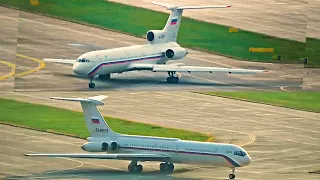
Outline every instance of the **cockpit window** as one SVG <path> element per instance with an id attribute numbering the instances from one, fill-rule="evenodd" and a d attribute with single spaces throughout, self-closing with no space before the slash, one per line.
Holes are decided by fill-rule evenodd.
<path id="1" fill-rule="evenodd" d="M 247 155 L 246 152 L 242 151 L 236 151 L 235 150 L 234 155 L 237 155 L 243 157 Z"/>
<path id="2" fill-rule="evenodd" d="M 87 59 L 83 58 L 84 59 L 79 59 L 75 62 L 91 62 Z"/>

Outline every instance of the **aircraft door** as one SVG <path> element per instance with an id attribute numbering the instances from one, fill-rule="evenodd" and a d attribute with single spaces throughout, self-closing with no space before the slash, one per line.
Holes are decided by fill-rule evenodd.
<path id="1" fill-rule="evenodd" d="M 100 55 L 96 55 L 98 62 L 103 62 L 104 61 L 102 56 Z"/>
<path id="2" fill-rule="evenodd" d="M 129 52 L 127 51 L 125 51 L 125 58 L 123 59 L 130 59 L 131 58 Z"/>

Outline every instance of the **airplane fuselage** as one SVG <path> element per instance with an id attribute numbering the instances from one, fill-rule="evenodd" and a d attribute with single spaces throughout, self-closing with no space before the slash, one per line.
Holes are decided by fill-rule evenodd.
<path id="1" fill-rule="evenodd" d="M 123 47 L 105 50 L 92 51 L 84 54 L 78 58 L 77 62 L 73 66 L 73 70 L 75 74 L 92 77 L 94 76 L 115 73 L 119 73 L 132 70 L 130 68 L 130 64 L 134 63 L 153 64 L 163 64 L 170 60 L 165 57 L 164 52 L 167 48 L 180 47 L 177 43 L 173 42 L 169 42 L 169 43 L 138 45 Z"/>
<path id="2" fill-rule="evenodd" d="M 197 164 L 203 164 L 215 166 L 230 167 L 239 167 L 244 166 L 250 163 L 251 159 L 244 149 L 236 145 L 219 143 L 203 142 L 187 141 L 174 138 L 159 138 L 153 137 L 131 136 L 122 135 L 113 140 L 118 144 L 119 147 L 116 152 L 114 151 L 107 151 L 111 153 L 142 154 L 152 153 L 153 154 L 165 154 L 171 157 L 170 162 L 174 163 Z M 86 151 L 102 152 L 101 149 L 101 143 L 106 142 L 110 144 L 111 140 L 108 141 L 103 141 L 103 139 L 91 139 L 91 142 L 83 145 L 82 149 Z"/>

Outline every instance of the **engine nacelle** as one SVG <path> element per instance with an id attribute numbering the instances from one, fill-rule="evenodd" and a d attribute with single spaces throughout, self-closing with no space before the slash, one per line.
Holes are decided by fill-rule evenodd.
<path id="1" fill-rule="evenodd" d="M 164 31 L 160 30 L 151 30 L 147 32 L 146 35 L 146 39 L 151 43 L 157 43 L 164 42 L 166 37 L 166 33 Z"/>
<path id="2" fill-rule="evenodd" d="M 118 143 L 114 142 L 111 142 L 110 145 L 110 151 L 115 151 L 119 149 L 119 147 Z"/>
<path id="3" fill-rule="evenodd" d="M 167 59 L 174 60 L 181 59 L 187 55 L 188 53 L 186 49 L 179 47 L 175 47 L 173 48 L 167 49 L 165 52 L 165 56 Z"/>
<path id="4" fill-rule="evenodd" d="M 119 149 L 119 146 L 117 142 L 89 142 L 84 144 L 80 147 L 85 151 L 92 152 L 104 152 L 111 151 L 111 152 L 115 151 Z"/>

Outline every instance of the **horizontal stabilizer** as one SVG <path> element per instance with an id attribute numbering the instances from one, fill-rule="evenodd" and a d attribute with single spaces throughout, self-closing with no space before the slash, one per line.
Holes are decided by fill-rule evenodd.
<path id="1" fill-rule="evenodd" d="M 168 9 L 170 9 L 176 7 L 176 6 L 169 4 L 155 1 L 153 1 L 150 3 L 164 7 Z"/>
<path id="2" fill-rule="evenodd" d="M 216 8 L 228 8 L 232 6 L 230 5 L 217 5 L 213 6 L 180 6 L 177 8 L 178 10 L 191 9 L 201 9 Z"/>
<path id="3" fill-rule="evenodd" d="M 103 99 L 107 98 L 107 96 L 102 95 L 98 95 L 100 96 L 96 96 L 87 98 L 71 98 L 55 97 L 50 97 L 50 99 L 61 100 L 70 101 L 81 102 L 92 103 L 96 105 L 104 105 Z"/>
<path id="4" fill-rule="evenodd" d="M 164 7 L 168 9 L 175 9 L 179 10 L 190 9 L 200 9 L 217 8 L 228 8 L 232 6 L 230 5 L 219 5 L 203 6 L 182 6 L 169 4 L 155 1 L 153 1 L 150 3 Z"/>

